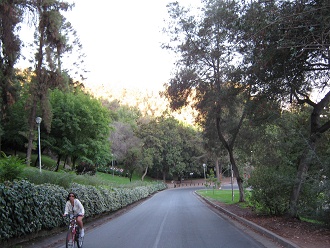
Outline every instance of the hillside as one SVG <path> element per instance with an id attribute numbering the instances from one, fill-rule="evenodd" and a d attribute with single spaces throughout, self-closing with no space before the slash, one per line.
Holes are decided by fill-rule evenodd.
<path id="1" fill-rule="evenodd" d="M 190 106 L 188 106 L 179 111 L 174 112 L 169 110 L 169 104 L 168 100 L 160 96 L 159 91 L 153 89 L 133 88 L 124 88 L 120 86 L 108 85 L 89 85 L 86 87 L 95 97 L 108 100 L 110 102 L 114 100 L 118 100 L 120 104 L 135 107 L 139 109 L 143 115 L 156 116 L 160 116 L 163 112 L 167 110 L 172 113 L 175 118 L 179 120 L 192 125 L 195 123 L 194 120 L 197 114 Z"/>

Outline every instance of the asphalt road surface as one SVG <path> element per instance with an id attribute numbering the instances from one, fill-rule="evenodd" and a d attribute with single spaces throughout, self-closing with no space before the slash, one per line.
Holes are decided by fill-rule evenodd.
<path id="1" fill-rule="evenodd" d="M 215 247 L 219 248 L 240 248 L 279 247 L 270 243 L 266 244 L 259 240 L 260 236 L 239 228 L 226 218 L 222 216 L 202 201 L 194 193 L 195 188 L 176 188 L 160 192 L 143 202 L 136 207 L 104 224 L 95 228 L 90 229 L 86 228 L 83 248 L 191 248 L 211 248 Z M 62 245 L 58 247 L 66 247 Z"/>

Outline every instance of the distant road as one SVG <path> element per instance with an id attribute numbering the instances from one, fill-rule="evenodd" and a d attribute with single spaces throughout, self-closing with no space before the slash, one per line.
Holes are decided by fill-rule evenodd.
<path id="1" fill-rule="evenodd" d="M 250 236 L 246 233 L 227 221 L 199 199 L 194 193 L 195 188 L 176 188 L 163 191 L 156 194 L 139 205 L 120 216 L 102 225 L 92 229 L 86 229 L 84 248 L 214 248 L 224 247 L 229 248 L 254 248 L 265 247 L 258 242 L 254 239 L 257 235 Z M 278 247 L 266 245 L 268 247 Z M 58 247 L 66 247 L 62 245 Z"/>

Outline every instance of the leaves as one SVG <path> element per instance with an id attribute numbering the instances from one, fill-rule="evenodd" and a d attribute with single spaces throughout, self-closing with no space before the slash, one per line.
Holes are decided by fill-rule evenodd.
<path id="1" fill-rule="evenodd" d="M 0 184 L 0 242 L 11 238 L 23 236 L 27 234 L 62 226 L 67 225 L 66 221 L 62 216 L 65 206 L 65 200 L 69 192 L 75 192 L 84 206 L 86 212 L 84 216 L 88 217 L 95 216 L 102 213 L 114 211 L 136 201 L 140 200 L 157 191 L 165 189 L 167 185 L 160 183 L 155 183 L 145 186 L 141 186 L 131 189 L 111 189 L 103 187 L 99 188 L 76 184 L 72 184 L 68 191 L 61 187 L 55 185 L 47 184 L 35 185 L 27 181 L 23 180 L 10 183 Z"/>

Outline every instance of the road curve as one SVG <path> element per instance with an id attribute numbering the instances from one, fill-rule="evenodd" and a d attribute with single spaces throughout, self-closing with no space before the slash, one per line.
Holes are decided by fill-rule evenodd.
<path id="1" fill-rule="evenodd" d="M 194 194 L 195 188 L 176 188 L 159 192 L 136 207 L 122 215 L 96 228 L 90 230 L 86 229 L 84 244 L 83 248 L 189 248 L 211 248 L 215 247 L 238 248 L 254 248 L 265 247 L 251 236 L 238 228 L 213 211 Z"/>

